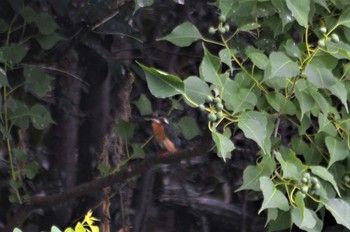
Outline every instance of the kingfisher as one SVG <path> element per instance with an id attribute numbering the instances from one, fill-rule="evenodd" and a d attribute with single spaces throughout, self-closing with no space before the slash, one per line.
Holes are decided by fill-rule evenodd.
<path id="1" fill-rule="evenodd" d="M 155 139 L 162 149 L 163 149 L 170 153 L 174 153 L 177 152 L 181 144 L 179 139 L 176 134 L 175 128 L 172 127 L 169 123 L 168 119 L 164 116 L 159 116 L 158 114 L 154 114 L 151 120 L 152 122 L 152 128 L 153 134 Z"/>

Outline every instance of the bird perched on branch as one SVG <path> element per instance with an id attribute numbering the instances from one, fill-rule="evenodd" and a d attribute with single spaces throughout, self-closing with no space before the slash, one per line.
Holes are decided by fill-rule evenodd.
<path id="1" fill-rule="evenodd" d="M 162 149 L 163 149 L 170 153 L 176 153 L 181 144 L 179 139 L 174 128 L 170 125 L 168 119 L 164 116 L 156 114 L 155 113 L 151 119 L 152 123 L 152 128 L 153 134 L 155 139 Z"/>

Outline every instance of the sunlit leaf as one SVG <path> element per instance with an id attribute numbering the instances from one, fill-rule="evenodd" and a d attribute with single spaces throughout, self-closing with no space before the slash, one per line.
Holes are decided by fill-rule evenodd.
<path id="1" fill-rule="evenodd" d="M 255 141 L 264 152 L 266 153 L 265 144 L 264 145 L 265 138 L 267 135 L 267 117 L 263 114 L 259 112 L 253 111 L 246 111 L 248 112 L 243 112 L 240 117 L 238 124 L 238 126 L 243 132 L 246 137 L 251 139 Z"/>
<path id="2" fill-rule="evenodd" d="M 308 24 L 308 18 L 310 10 L 310 5 L 311 1 L 309 0 L 286 0 L 287 6 L 292 13 L 292 16 L 296 19 L 299 24 L 300 25 L 306 27 Z"/>
<path id="3" fill-rule="evenodd" d="M 262 176 L 261 178 L 260 176 L 260 187 L 262 191 L 264 198 L 262 205 L 258 213 L 260 214 L 264 209 L 271 208 L 277 208 L 286 211 L 290 209 L 288 201 L 284 194 L 276 188 L 270 178 L 266 176 Z"/>
<path id="4" fill-rule="evenodd" d="M 196 26 L 189 22 L 186 22 L 182 24 L 173 29 L 171 33 L 164 37 L 159 40 L 166 40 L 180 47 L 186 47 L 190 45 L 194 42 L 200 39 L 202 39 L 202 35 L 201 34 L 196 27 Z"/>
<path id="5" fill-rule="evenodd" d="M 225 82 L 223 80 L 220 76 L 219 71 L 221 63 L 220 58 L 212 54 L 207 50 L 205 46 L 203 46 L 204 52 L 204 56 L 202 61 L 199 67 L 200 76 L 206 81 L 216 85 L 217 87 L 221 88 L 223 87 Z"/>
<path id="6" fill-rule="evenodd" d="M 203 80 L 198 77 L 194 76 L 189 76 L 184 82 L 184 88 L 185 96 L 186 94 L 185 101 L 189 103 L 188 104 L 192 106 L 197 106 L 204 103 L 207 96 L 211 95 L 210 90 L 207 83 Z"/>
<path id="7" fill-rule="evenodd" d="M 338 23 L 339 25 L 343 25 L 350 28 L 350 9 L 348 8 L 344 10 L 341 14 L 339 18 Z"/>
<path id="8" fill-rule="evenodd" d="M 333 216 L 337 222 L 337 223 L 342 225 L 346 227 L 346 228 L 350 230 L 350 207 L 349 203 L 344 200 L 340 199 L 329 199 L 325 204 L 325 206 L 327 209 Z"/>
<path id="9" fill-rule="evenodd" d="M 148 67 L 138 63 L 145 73 L 146 78 L 149 90 L 156 97 L 161 98 L 165 98 L 184 93 L 184 84 L 182 80 L 177 76 L 166 73 L 161 71 L 154 68 Z"/>
<path id="10" fill-rule="evenodd" d="M 331 86 L 336 84 L 337 80 L 334 76 L 330 70 L 324 67 L 318 66 L 312 65 L 314 64 L 310 64 L 306 66 L 305 70 L 305 74 L 308 80 L 316 86 L 316 87 L 321 88 L 326 88 L 331 87 Z"/>
<path id="11" fill-rule="evenodd" d="M 248 56 L 256 66 L 260 69 L 264 70 L 269 61 L 267 56 L 263 53 L 263 51 L 250 47 L 246 50 L 246 53 Z"/>
<path id="12" fill-rule="evenodd" d="M 217 149 L 217 153 L 219 157 L 223 158 L 225 161 L 227 158 L 231 158 L 231 153 L 235 148 L 234 144 L 233 143 L 230 139 L 225 136 L 221 134 L 216 131 L 212 131 L 212 137 L 215 143 Z"/>
<path id="13" fill-rule="evenodd" d="M 325 167 L 319 166 L 310 166 L 312 173 L 316 175 L 324 180 L 325 180 L 332 184 L 333 187 L 336 191 L 339 196 L 341 195 L 339 191 L 338 187 L 333 176 Z"/>
<path id="14" fill-rule="evenodd" d="M 333 137 L 328 136 L 327 138 L 326 136 L 325 142 L 330 155 L 330 159 L 328 164 L 328 168 L 334 163 L 345 159 L 349 157 L 350 157 L 350 151 L 346 140 L 340 141 L 337 139 Z"/>
<path id="15" fill-rule="evenodd" d="M 270 61 L 269 65 L 271 66 L 271 73 L 267 73 L 266 79 L 274 79 L 275 82 L 275 78 L 280 78 L 284 79 L 293 77 L 298 75 L 299 73 L 299 67 L 296 62 L 292 60 L 282 52 L 272 52 L 270 55 L 269 59 Z"/>

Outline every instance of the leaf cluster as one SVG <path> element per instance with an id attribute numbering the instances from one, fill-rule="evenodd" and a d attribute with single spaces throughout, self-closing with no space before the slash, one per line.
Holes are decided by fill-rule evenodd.
<path id="1" fill-rule="evenodd" d="M 293 224 L 305 231 L 321 231 L 323 227 L 323 218 L 326 210 L 332 214 L 338 224 L 350 229 L 350 216 L 349 185 L 346 181 L 350 171 L 350 116 L 348 107 L 350 96 L 349 66 L 350 54 L 350 13 L 348 1 L 304 0 L 265 0 L 241 1 L 217 0 L 214 4 L 219 10 L 218 26 L 208 26 L 208 32 L 200 32 L 194 24 L 187 22 L 177 26 L 171 33 L 159 39 L 168 41 L 180 47 L 186 47 L 197 41 L 203 41 L 203 58 L 198 68 L 200 76 L 189 76 L 183 81 L 180 77 L 140 64 L 145 74 L 150 91 L 155 97 L 164 98 L 181 95 L 191 107 L 197 107 L 208 114 L 208 124 L 219 158 L 228 159 L 235 148 L 232 138 L 240 130 L 245 137 L 254 141 L 259 148 L 256 165 L 248 166 L 243 173 L 243 185 L 237 190 L 251 190 L 262 192 L 264 198 L 259 213 L 266 209 L 269 231 L 291 228 Z M 217 97 L 223 108 L 211 102 Z M 242 36 L 252 38 L 251 42 L 242 40 Z M 220 28 L 226 28 L 224 33 L 217 33 Z M 216 117 L 220 111 L 220 118 Z"/>

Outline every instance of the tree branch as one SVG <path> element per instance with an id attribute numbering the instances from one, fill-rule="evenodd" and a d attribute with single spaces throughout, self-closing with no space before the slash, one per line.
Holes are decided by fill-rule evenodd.
<path id="1" fill-rule="evenodd" d="M 8 232 L 13 231 L 14 228 L 22 225 L 29 216 L 33 210 L 40 208 L 45 208 L 67 202 L 79 197 L 88 195 L 109 186 L 124 182 L 128 179 L 138 175 L 142 174 L 157 164 L 168 164 L 177 162 L 187 158 L 191 158 L 197 156 L 207 153 L 211 147 L 211 143 L 208 136 L 205 136 L 205 139 L 194 148 L 183 150 L 165 157 L 163 156 L 157 156 L 145 159 L 142 161 L 133 163 L 129 165 L 117 172 L 101 178 L 95 179 L 87 183 L 82 184 L 69 190 L 49 196 L 34 196 L 30 198 L 18 209 L 13 218 L 11 218 L 2 230 L 4 232 Z"/>

